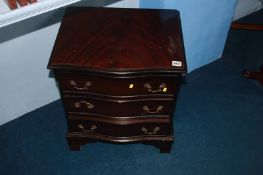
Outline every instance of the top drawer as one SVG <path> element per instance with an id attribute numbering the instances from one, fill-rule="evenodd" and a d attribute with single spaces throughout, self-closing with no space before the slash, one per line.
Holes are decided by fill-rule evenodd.
<path id="1" fill-rule="evenodd" d="M 178 76 L 155 76 L 157 75 L 151 76 L 152 75 L 142 76 L 125 77 L 123 76 L 119 77 L 97 76 L 86 74 L 82 74 L 63 72 L 56 72 L 56 77 L 59 83 L 62 93 L 88 93 L 105 95 L 112 96 L 122 96 L 145 95 L 154 95 L 152 94 L 161 95 L 171 95 L 175 94 L 178 84 Z"/>

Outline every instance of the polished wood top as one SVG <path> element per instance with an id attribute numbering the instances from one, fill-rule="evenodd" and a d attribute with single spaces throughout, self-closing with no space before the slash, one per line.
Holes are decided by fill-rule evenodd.
<path id="1" fill-rule="evenodd" d="M 102 71 L 108 72 L 147 71 L 170 71 L 183 73 L 187 72 L 180 20 L 179 12 L 175 10 L 139 9 L 100 8 L 88 7 L 71 7 L 66 10 L 54 47 L 48 67 L 51 69 L 68 69 Z"/>

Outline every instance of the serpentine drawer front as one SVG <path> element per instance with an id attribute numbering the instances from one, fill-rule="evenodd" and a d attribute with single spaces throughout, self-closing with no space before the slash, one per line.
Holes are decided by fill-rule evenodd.
<path id="1" fill-rule="evenodd" d="M 69 125 L 69 131 L 72 133 L 91 134 L 98 135 L 122 137 L 137 136 L 161 136 L 170 135 L 171 133 L 171 128 L 168 123 L 147 123 L 133 124 L 123 125 L 111 124 L 86 120 L 70 120 Z"/>
<path id="2" fill-rule="evenodd" d="M 159 148 L 161 152 L 170 152 L 174 140 L 173 125 L 173 119 L 177 95 L 179 91 L 182 76 L 187 72 L 179 12 L 175 10 L 105 8 L 83 7 L 69 7 L 66 11 L 47 67 L 54 72 L 63 103 L 68 124 L 68 129 L 66 136 L 70 150 L 79 150 L 82 145 L 93 142 L 102 141 L 112 143 L 124 143 L 137 142 L 154 145 Z"/>
<path id="3" fill-rule="evenodd" d="M 118 96 L 146 95 L 167 95 L 173 96 L 176 92 L 178 76 L 163 76 L 159 75 L 155 76 L 152 75 L 148 76 L 115 77 L 100 76 L 96 76 L 85 74 L 59 73 L 61 74 L 57 74 L 57 79 L 61 85 L 61 89 L 63 93 L 91 93 L 107 95 Z M 114 86 L 111 85 L 114 84 Z"/>
<path id="4" fill-rule="evenodd" d="M 157 98 L 146 99 L 148 100 L 142 99 L 131 100 L 123 99 L 113 100 L 97 98 L 97 99 L 85 97 L 80 97 L 65 97 L 64 100 L 65 109 L 69 112 L 99 114 L 97 115 L 123 116 L 131 116 L 154 115 L 168 115 L 172 113 L 174 105 L 172 99 L 161 98 L 155 99 Z"/>

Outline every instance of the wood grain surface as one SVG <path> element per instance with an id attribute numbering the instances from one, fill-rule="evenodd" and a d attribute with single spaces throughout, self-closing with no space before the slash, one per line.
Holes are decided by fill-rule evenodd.
<path id="1" fill-rule="evenodd" d="M 76 8 L 72 8 L 67 10 L 56 41 L 48 67 L 54 69 L 74 69 L 115 71 L 142 70 L 168 70 L 186 72 L 186 66 L 180 24 L 179 13 L 175 10 L 126 9 L 108 8 Z M 172 65 L 173 61 L 177 61 L 181 66 L 176 66 Z"/>

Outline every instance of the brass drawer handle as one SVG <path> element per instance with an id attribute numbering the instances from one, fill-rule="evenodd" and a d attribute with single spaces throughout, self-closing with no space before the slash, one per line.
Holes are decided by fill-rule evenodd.
<path id="1" fill-rule="evenodd" d="M 144 134 L 151 135 L 159 133 L 157 132 L 160 131 L 160 126 L 159 128 L 158 126 L 154 128 L 152 132 L 150 132 L 145 128 L 147 127 L 142 127 L 141 130 Z"/>
<path id="2" fill-rule="evenodd" d="M 83 104 L 87 105 L 85 106 L 87 107 L 85 108 L 92 109 L 96 106 L 93 104 L 88 102 L 83 100 L 84 101 L 75 102 L 74 105 L 76 108 L 80 108 L 82 105 Z"/>
<path id="3" fill-rule="evenodd" d="M 84 91 L 84 90 L 88 90 L 88 87 L 92 86 L 92 83 L 88 81 L 85 83 L 84 87 L 79 87 L 75 81 L 74 80 L 70 80 L 69 82 L 71 86 L 73 86 L 74 89 Z"/>
<path id="4" fill-rule="evenodd" d="M 156 93 L 161 92 L 166 92 L 167 90 L 166 84 L 165 83 L 161 83 L 158 89 L 154 90 L 153 89 L 152 85 L 149 83 L 145 83 L 144 88 L 147 89 L 148 92 Z"/>
<path id="5" fill-rule="evenodd" d="M 98 128 L 97 127 L 96 125 L 93 125 L 89 128 L 91 129 L 85 129 L 85 128 L 82 124 L 78 124 L 78 128 L 82 131 L 88 133 L 90 133 L 95 132 L 93 131 Z"/>
<path id="6" fill-rule="evenodd" d="M 143 109 L 147 114 L 156 114 L 163 110 L 164 107 L 162 106 L 158 106 L 155 111 L 151 111 L 148 106 L 143 106 L 142 110 Z"/>

